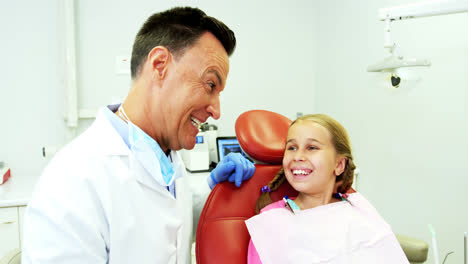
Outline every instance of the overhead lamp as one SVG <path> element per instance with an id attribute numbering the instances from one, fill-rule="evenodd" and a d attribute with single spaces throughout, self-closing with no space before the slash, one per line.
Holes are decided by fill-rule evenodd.
<path id="1" fill-rule="evenodd" d="M 428 1 L 389 8 L 383 8 L 379 10 L 379 18 L 381 21 L 385 21 L 385 33 L 384 48 L 388 49 L 389 55 L 382 60 L 367 67 L 367 72 L 390 72 L 392 85 L 397 88 L 400 82 L 400 77 L 396 75 L 395 70 L 399 68 L 410 67 L 419 67 L 417 66 L 427 67 L 431 65 L 430 60 L 424 59 L 407 58 L 398 54 L 398 46 L 392 40 L 390 27 L 392 21 L 439 15 L 451 14 L 455 13 L 468 12 L 468 0 L 434 0 L 432 1 Z"/>

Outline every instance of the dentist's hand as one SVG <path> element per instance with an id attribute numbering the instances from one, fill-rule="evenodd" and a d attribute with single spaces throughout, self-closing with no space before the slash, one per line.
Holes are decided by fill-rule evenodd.
<path id="1" fill-rule="evenodd" d="M 253 163 L 248 160 L 239 153 L 235 153 L 231 152 L 220 162 L 218 164 L 216 168 L 212 171 L 208 180 L 211 189 L 213 189 L 216 184 L 224 181 L 229 180 L 229 182 L 234 182 L 237 187 L 240 187 L 241 183 L 245 180 L 250 179 L 255 171 L 255 167 Z"/>

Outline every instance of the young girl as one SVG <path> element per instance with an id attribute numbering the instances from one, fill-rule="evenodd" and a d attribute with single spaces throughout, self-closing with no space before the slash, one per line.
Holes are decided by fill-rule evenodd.
<path id="1" fill-rule="evenodd" d="M 248 264 L 289 263 L 355 263 L 359 264 L 372 263 L 409 263 L 390 227 L 367 200 L 360 194 L 356 192 L 348 194 L 353 183 L 354 165 L 349 139 L 345 130 L 337 121 L 326 115 L 317 114 L 300 117 L 291 124 L 288 132 L 282 168 L 271 182 L 261 189 L 262 194 L 257 202 L 257 212 L 261 213 L 247 220 L 246 224 L 251 236 L 248 253 Z M 272 203 L 269 193 L 278 189 L 285 180 L 298 192 L 297 197 L 289 199 L 287 196 L 278 202 Z"/>

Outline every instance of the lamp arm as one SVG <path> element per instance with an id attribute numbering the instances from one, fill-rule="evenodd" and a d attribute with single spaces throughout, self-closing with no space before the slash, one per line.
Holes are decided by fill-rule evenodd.
<path id="1" fill-rule="evenodd" d="M 452 14 L 457 13 L 468 12 L 468 1 L 462 0 L 433 0 L 417 3 L 404 5 L 388 8 L 383 8 L 379 9 L 379 19 L 383 21 L 388 19 L 393 20 L 399 20 L 410 19 L 420 17 L 424 17 L 440 15 Z"/>

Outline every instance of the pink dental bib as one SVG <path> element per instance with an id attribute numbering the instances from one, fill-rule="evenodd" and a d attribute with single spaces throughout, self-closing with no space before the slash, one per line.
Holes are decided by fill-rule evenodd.
<path id="1" fill-rule="evenodd" d="M 390 227 L 382 218 L 371 204 L 359 193 L 352 193 L 348 199 L 352 204 L 345 201 L 329 204 L 310 209 L 300 211 L 295 214 L 283 207 L 268 210 L 247 220 L 246 224 L 258 254 L 263 264 L 284 263 L 310 263 L 333 264 L 352 263 L 361 264 L 372 263 L 387 264 L 408 263 L 408 262 Z M 284 203 L 282 200 L 276 203 Z"/>

